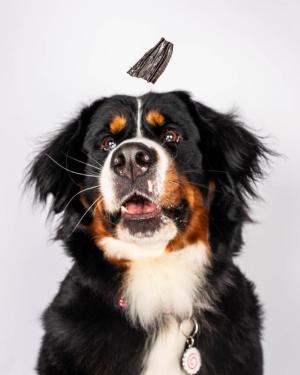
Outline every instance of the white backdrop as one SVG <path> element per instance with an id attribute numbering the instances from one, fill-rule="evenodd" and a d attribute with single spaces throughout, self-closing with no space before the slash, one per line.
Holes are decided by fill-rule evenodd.
<path id="1" fill-rule="evenodd" d="M 299 373 L 300 308 L 299 287 L 299 157 L 300 79 L 299 75 L 300 5 L 298 0 L 158 1 L 114 1 L 2 0 L 0 7 L 0 53 L 1 183 L 0 324 L 0 373 L 4 375 L 32 375 L 42 334 L 39 318 L 41 313 L 53 296 L 70 265 L 61 248 L 50 240 L 50 226 L 46 227 L 44 211 L 32 211 L 28 195 L 21 199 L 20 184 L 24 168 L 40 135 L 52 130 L 75 113 L 79 106 L 101 96 L 117 93 L 142 94 L 149 90 L 163 91 L 177 89 L 185 89 L 193 93 L 194 97 L 219 110 L 227 110 L 236 106 L 246 123 L 263 135 L 272 135 L 268 143 L 284 156 L 273 164 L 270 176 L 258 187 L 265 201 L 253 204 L 254 214 L 259 223 L 248 226 L 245 231 L 246 245 L 238 262 L 250 279 L 254 280 L 266 312 L 264 343 L 267 375 L 293 375 Z M 175 43 L 174 54 L 169 66 L 155 86 L 128 76 L 125 72 L 145 51 L 156 43 L 162 35 Z"/>

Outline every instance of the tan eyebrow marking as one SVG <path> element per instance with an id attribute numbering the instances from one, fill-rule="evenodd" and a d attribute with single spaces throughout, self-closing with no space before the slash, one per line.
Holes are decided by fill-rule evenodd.
<path id="1" fill-rule="evenodd" d="M 165 121 L 165 117 L 158 111 L 156 110 L 152 110 L 148 112 L 146 116 L 146 121 L 152 126 L 160 126 L 164 125 Z"/>
<path id="2" fill-rule="evenodd" d="M 110 125 L 110 130 L 112 134 L 117 134 L 119 133 L 125 128 L 127 120 L 125 116 L 123 115 L 117 115 L 111 120 Z"/>

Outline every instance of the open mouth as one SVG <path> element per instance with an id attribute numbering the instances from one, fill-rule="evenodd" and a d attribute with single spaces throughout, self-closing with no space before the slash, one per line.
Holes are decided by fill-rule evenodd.
<path id="1" fill-rule="evenodd" d="M 160 211 L 158 205 L 153 202 L 147 198 L 143 196 L 138 194 L 134 194 L 123 203 L 121 207 L 121 217 L 132 220 L 143 220 L 152 218 L 156 216 Z"/>

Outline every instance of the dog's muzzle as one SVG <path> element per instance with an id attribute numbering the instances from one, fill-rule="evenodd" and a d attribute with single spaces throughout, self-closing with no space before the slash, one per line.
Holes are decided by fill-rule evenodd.
<path id="1" fill-rule="evenodd" d="M 114 151 L 111 157 L 110 167 L 112 171 L 112 176 L 115 188 L 115 195 L 121 206 L 121 218 L 128 220 L 145 220 L 153 218 L 159 213 L 159 209 L 158 205 L 155 201 L 157 200 L 158 192 L 153 189 L 155 182 L 157 156 L 157 152 L 143 143 L 134 142 L 132 143 L 126 143 Z"/>
<path id="2" fill-rule="evenodd" d="M 164 190 L 164 183 L 169 164 L 169 158 L 162 146 L 155 142 L 144 138 L 133 138 L 122 143 L 109 154 L 104 164 L 100 179 L 101 191 L 103 196 L 104 208 L 111 215 L 118 215 L 121 226 L 130 230 L 130 232 L 153 232 L 161 226 L 162 222 L 162 208 L 160 203 L 160 199 Z"/>

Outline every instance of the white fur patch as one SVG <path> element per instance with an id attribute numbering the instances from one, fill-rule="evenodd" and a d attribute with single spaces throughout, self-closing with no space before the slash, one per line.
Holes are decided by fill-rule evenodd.
<path id="1" fill-rule="evenodd" d="M 114 183 L 113 178 L 113 174 L 110 166 L 111 162 L 111 158 L 114 150 L 110 151 L 105 161 L 99 177 L 100 192 L 103 197 L 103 201 L 105 206 L 108 211 L 112 212 L 116 211 L 119 207 L 118 207 L 113 187 Z"/>
<path id="2" fill-rule="evenodd" d="M 185 345 L 186 339 L 179 329 L 179 323 L 171 316 L 167 325 L 159 333 L 155 341 L 150 348 L 150 353 L 145 358 L 144 370 L 141 375 L 184 375 L 185 373 L 181 367 L 181 358 Z"/>
<path id="3" fill-rule="evenodd" d="M 138 235 L 132 236 L 127 229 L 121 228 L 117 229 L 117 238 L 109 237 L 105 237 L 99 241 L 99 246 L 103 248 L 105 256 L 117 259 L 121 259 L 134 260 L 142 258 L 148 258 L 162 256 L 169 241 L 174 238 L 177 232 L 176 226 L 170 219 L 166 218 L 166 223 L 157 231 L 152 234 L 151 237 L 146 237 L 147 233 L 140 237 Z"/>
<path id="4" fill-rule="evenodd" d="M 134 324 L 139 323 L 146 329 L 150 326 L 153 326 L 157 320 L 161 318 L 163 314 L 170 313 L 179 319 L 183 320 L 192 315 L 196 296 L 204 281 L 205 275 L 205 269 L 208 264 L 208 260 L 206 254 L 207 248 L 201 241 L 197 244 L 191 245 L 179 251 L 164 254 L 159 257 L 144 258 L 135 260 L 131 265 L 126 276 L 126 284 L 122 293 L 128 304 L 128 315 Z"/>
<path id="5" fill-rule="evenodd" d="M 137 98 L 137 121 L 136 119 L 137 124 L 137 128 L 136 137 L 142 137 L 142 131 L 141 127 L 142 123 L 142 100 L 139 98 Z"/>

